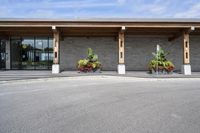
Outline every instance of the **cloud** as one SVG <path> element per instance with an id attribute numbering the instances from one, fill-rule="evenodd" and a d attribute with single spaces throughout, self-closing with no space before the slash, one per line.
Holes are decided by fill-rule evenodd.
<path id="1" fill-rule="evenodd" d="M 22 1 L 14 0 L 4 0 L 0 1 L 0 17 L 29 17 L 27 18 L 39 17 L 43 18 L 43 17 L 47 18 L 48 17 L 54 17 L 58 18 L 59 17 L 64 18 L 68 16 L 69 17 L 82 17 L 78 15 L 80 14 L 84 16 L 87 16 L 88 12 L 94 12 L 99 9 L 99 14 L 100 14 L 105 11 L 101 10 L 100 12 L 100 9 L 110 8 L 119 6 L 119 2 L 118 4 L 115 0 L 108 1 L 104 0 L 98 1 L 100 0 L 66 0 L 68 1 L 62 0 L 56 0 L 58 1 L 52 0 L 25 0 L 20 0 Z M 83 10 L 85 10 L 86 15 L 82 14 Z"/>
<path id="2" fill-rule="evenodd" d="M 82 8 L 99 7 L 106 7 L 115 6 L 118 4 L 111 2 L 113 1 L 109 2 L 103 2 L 95 0 L 91 1 L 93 0 L 88 0 L 76 1 L 78 0 L 72 1 L 51 1 L 45 0 L 47 1 L 36 2 L 38 1 L 33 2 L 35 1 L 20 3 L 14 3 L 16 4 L 12 7 L 15 8 L 19 8 L 23 7 L 31 9 L 33 8 L 42 9 L 48 9 L 65 8 Z"/>
<path id="3" fill-rule="evenodd" d="M 165 10 L 166 12 L 166 7 L 164 6 L 156 5 L 153 4 L 149 5 L 144 5 L 139 8 L 138 11 L 143 12 L 148 12 L 150 15 L 150 13 L 153 14 L 160 14 L 164 12 Z"/>
<path id="4" fill-rule="evenodd" d="M 194 4 L 189 8 L 188 9 L 181 12 L 176 13 L 174 16 L 174 17 L 181 18 L 195 18 L 200 17 L 200 3 L 196 4 Z"/>
<path id="5" fill-rule="evenodd" d="M 123 4 L 127 1 L 125 0 L 118 0 L 116 1 L 120 4 Z"/>
<path id="6" fill-rule="evenodd" d="M 28 14 L 26 15 L 28 16 L 23 15 L 23 17 L 27 17 L 31 18 L 31 16 L 35 17 L 36 18 L 53 18 L 64 17 L 63 14 L 59 14 L 55 15 L 56 13 L 54 11 L 50 10 L 42 10 L 41 9 L 33 11 Z"/>
<path id="7" fill-rule="evenodd" d="M 179 0 L 151 0 L 153 1 L 145 0 L 88 0 L 0 0 L 0 17 L 8 17 L 39 18 L 64 18 L 69 17 L 73 18 L 76 17 L 80 18 L 85 17 L 93 17 L 110 18 L 114 17 L 123 18 L 123 17 L 130 18 L 147 18 L 152 17 L 150 18 L 179 17 L 200 17 L 200 5 L 199 0 L 189 0 L 185 1 Z"/>
<path id="8" fill-rule="evenodd" d="M 12 14 L 12 10 L 7 8 L 6 6 L 1 6 L 0 9 L 0 17 L 4 18 L 9 16 L 8 15 L 8 14 Z"/>
<path id="9" fill-rule="evenodd" d="M 135 17 L 139 18 L 137 17 L 143 18 L 162 17 L 166 16 L 166 14 L 169 4 L 170 4 L 168 0 L 163 1 L 159 0 L 150 1 L 144 0 L 137 0 L 132 3 L 133 6 L 130 9 L 131 13 L 134 15 L 131 15 Z"/>

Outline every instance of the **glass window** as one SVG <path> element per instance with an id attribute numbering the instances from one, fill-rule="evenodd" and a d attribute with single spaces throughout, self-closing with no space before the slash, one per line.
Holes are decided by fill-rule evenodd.
<path id="1" fill-rule="evenodd" d="M 34 38 L 23 38 L 21 44 L 21 57 L 22 65 L 22 69 L 34 69 Z"/>
<path id="2" fill-rule="evenodd" d="M 5 52 L 6 48 L 6 41 L 4 40 L 0 40 L 0 71 L 2 69 L 6 69 L 6 64 L 5 66 L 6 62 L 6 50 Z"/>
<path id="3" fill-rule="evenodd" d="M 22 39 L 17 38 L 11 39 L 11 65 L 12 69 L 51 69 L 51 67 L 53 59 L 52 55 L 53 53 L 52 43 L 52 39 L 46 38 L 37 38 L 31 37 L 33 38 L 20 38 Z"/>
<path id="4" fill-rule="evenodd" d="M 21 39 L 12 39 L 11 42 L 11 68 L 14 69 L 22 69 L 22 65 L 21 54 Z"/>
<path id="5" fill-rule="evenodd" d="M 51 38 L 49 38 L 49 69 L 53 68 L 52 67 L 53 61 L 53 56 L 54 58 L 53 53 L 53 39 Z"/>
<path id="6" fill-rule="evenodd" d="M 46 38 L 36 38 L 35 49 L 35 63 L 36 69 L 48 69 L 48 39 Z"/>

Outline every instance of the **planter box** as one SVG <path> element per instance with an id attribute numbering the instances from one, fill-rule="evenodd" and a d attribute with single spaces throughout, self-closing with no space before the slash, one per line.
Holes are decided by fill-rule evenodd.
<path id="1" fill-rule="evenodd" d="M 87 71 L 83 72 L 85 71 L 80 71 L 79 69 L 79 73 L 101 73 L 101 69 L 97 69 L 95 70 Z"/>
<path id="2" fill-rule="evenodd" d="M 163 70 L 158 70 L 158 72 L 153 69 L 149 71 L 151 72 L 149 73 L 153 74 L 157 74 L 158 73 L 160 75 L 173 74 L 173 71 L 167 72 L 169 71 Z"/>

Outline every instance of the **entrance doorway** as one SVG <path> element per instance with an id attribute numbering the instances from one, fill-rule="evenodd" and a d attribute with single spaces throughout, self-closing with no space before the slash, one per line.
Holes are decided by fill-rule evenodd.
<path id="1" fill-rule="evenodd" d="M 13 37 L 11 39 L 11 69 L 32 70 L 46 70 L 51 69 L 51 68 L 53 61 L 53 42 L 52 38 L 46 37 L 20 37 L 22 38 L 15 37 L 17 38 Z"/>
<path id="2" fill-rule="evenodd" d="M 0 40 L 0 70 L 5 70 L 6 68 L 6 41 L 4 40 Z"/>

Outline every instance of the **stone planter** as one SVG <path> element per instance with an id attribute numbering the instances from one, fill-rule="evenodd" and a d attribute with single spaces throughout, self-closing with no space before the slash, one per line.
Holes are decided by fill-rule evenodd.
<path id="1" fill-rule="evenodd" d="M 95 73 L 101 73 L 101 69 L 97 69 L 92 71 Z"/>
<path id="2" fill-rule="evenodd" d="M 80 70 L 77 72 L 82 73 L 101 73 L 101 69 L 93 69 L 95 70 L 87 71 L 80 71 Z"/>
<path id="3" fill-rule="evenodd" d="M 158 70 L 158 72 L 155 70 L 153 69 L 149 71 L 151 72 L 149 73 L 154 74 L 164 75 L 169 74 L 173 74 L 173 71 L 171 71 L 169 72 L 164 69 L 162 70 Z"/>

